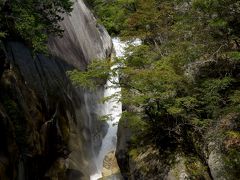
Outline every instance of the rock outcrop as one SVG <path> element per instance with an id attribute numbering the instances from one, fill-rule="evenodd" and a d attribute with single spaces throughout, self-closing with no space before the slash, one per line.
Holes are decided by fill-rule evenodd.
<path id="1" fill-rule="evenodd" d="M 120 180 L 121 178 L 120 169 L 119 169 L 115 155 L 115 152 L 113 151 L 109 152 L 105 157 L 103 163 L 103 168 L 102 173 L 103 179 L 108 179 L 115 180 L 113 179 Z"/>
<path id="2" fill-rule="evenodd" d="M 189 131 L 187 137 L 183 134 L 179 133 L 179 139 L 189 138 L 186 140 L 178 142 L 177 147 L 171 148 L 167 147 L 168 141 L 164 142 L 161 147 L 153 143 L 149 138 L 152 136 L 136 136 L 136 131 L 141 131 L 141 129 L 137 129 L 136 125 L 131 125 L 131 119 L 121 119 L 118 128 L 118 140 L 116 154 L 117 159 L 121 173 L 125 180 L 182 180 L 193 179 L 216 180 L 234 180 L 238 179 L 240 168 L 240 138 L 239 129 L 240 125 L 239 121 L 240 117 L 238 112 L 232 112 L 221 117 L 208 126 L 202 135 L 198 132 Z"/>
<path id="3" fill-rule="evenodd" d="M 50 56 L 39 55 L 33 56 L 30 49 L 21 42 L 12 39 L 5 42 L 1 48 L 0 65 L 0 157 L 0 180 L 6 180 L 17 179 L 22 180 L 63 179 L 88 179 L 90 174 L 94 171 L 94 166 L 92 160 L 101 145 L 101 141 L 103 134 L 98 133 L 105 129 L 105 124 L 97 120 L 98 109 L 99 109 L 98 101 L 101 97 L 103 92 L 100 88 L 97 93 L 90 92 L 81 88 L 74 87 L 71 83 L 66 74 L 68 70 L 79 69 L 84 70 L 91 60 L 110 57 L 112 50 L 112 43 L 110 37 L 104 28 L 100 26 L 82 0 L 77 0 L 74 5 L 74 9 L 71 16 L 64 16 L 64 20 L 61 24 L 65 31 L 63 38 L 50 37 L 49 42 Z"/>

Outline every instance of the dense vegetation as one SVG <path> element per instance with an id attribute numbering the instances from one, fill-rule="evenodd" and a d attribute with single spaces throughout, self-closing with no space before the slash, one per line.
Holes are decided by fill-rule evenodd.
<path id="1" fill-rule="evenodd" d="M 20 38 L 33 48 L 34 52 L 46 52 L 47 50 L 46 43 L 49 35 L 55 35 L 60 36 L 63 31 L 60 27 L 58 23 L 64 19 L 61 16 L 62 13 L 70 13 L 72 9 L 72 1 L 68 0 L 0 0 L 0 39 L 7 38 Z"/>
<path id="2" fill-rule="evenodd" d="M 163 150 L 179 147 L 188 148 L 198 153 L 202 147 L 205 135 L 221 123 L 225 116 L 231 114 L 238 117 L 233 121 L 227 118 L 229 124 L 234 124 L 232 128 L 224 129 L 224 124 L 216 132 L 213 138 L 220 139 L 220 144 L 224 147 L 223 151 L 228 155 L 233 154 L 236 159 L 232 166 L 233 174 L 239 172 L 240 157 L 239 153 L 240 143 L 239 121 L 240 101 L 240 2 L 236 0 L 117 0 L 93 0 L 89 2 L 110 33 L 120 36 L 124 39 L 131 40 L 138 38 L 142 40 L 142 46 L 129 46 L 126 51 L 125 58 L 116 60 L 119 65 L 112 73 L 119 71 L 121 80 L 122 92 L 122 102 L 127 107 L 123 117 L 131 120 L 140 136 L 135 139 L 146 139 L 145 143 L 153 143 Z M 69 74 L 76 82 L 89 84 L 89 80 L 106 77 L 106 71 L 112 64 L 112 62 L 94 63 L 88 71 L 83 73 L 73 72 Z M 135 146 L 140 146 L 138 141 Z"/>

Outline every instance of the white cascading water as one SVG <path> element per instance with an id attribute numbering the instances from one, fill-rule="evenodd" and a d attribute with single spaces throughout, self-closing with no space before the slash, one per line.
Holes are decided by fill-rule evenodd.
<path id="1" fill-rule="evenodd" d="M 17 180 L 25 180 L 25 170 L 23 160 L 21 159 L 18 165 L 18 176 Z"/>
<path id="2" fill-rule="evenodd" d="M 103 162 L 105 157 L 109 152 L 114 151 L 115 151 L 116 147 L 117 139 L 117 125 L 121 116 L 122 110 L 122 105 L 118 98 L 113 98 L 105 103 L 103 107 L 103 110 L 102 115 L 104 116 L 109 114 L 111 118 L 107 122 L 109 126 L 106 136 L 103 139 L 101 148 L 99 153 L 96 159 L 97 172 L 90 177 L 91 180 L 96 180 L 102 177 Z M 119 77 L 110 75 L 109 79 L 106 84 L 104 95 L 104 97 L 109 97 L 117 93 L 121 93 L 121 89 L 118 85 L 114 84 L 117 83 L 118 83 L 119 79 Z M 116 57 L 122 57 L 124 52 L 124 48 L 126 45 L 125 43 L 121 42 L 118 38 L 114 38 L 113 40 L 113 44 L 116 52 Z M 114 83 L 111 82 L 116 82 L 113 84 Z"/>

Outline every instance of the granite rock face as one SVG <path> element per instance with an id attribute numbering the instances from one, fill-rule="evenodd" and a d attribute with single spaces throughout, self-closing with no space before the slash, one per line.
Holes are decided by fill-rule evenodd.
<path id="1" fill-rule="evenodd" d="M 118 164 L 115 156 L 115 152 L 113 151 L 109 152 L 105 157 L 103 163 L 103 168 L 102 173 L 103 179 L 119 180 L 123 179 L 121 177 L 120 170 L 118 166 Z"/>
<path id="2" fill-rule="evenodd" d="M 0 179 L 6 180 L 10 179 L 29 180 L 56 179 L 62 180 L 67 179 L 73 180 L 76 179 L 88 179 L 90 174 L 95 170 L 93 161 L 94 157 L 101 145 L 101 140 L 104 134 L 98 132 L 102 132 L 105 128 L 105 124 L 97 120 L 97 116 L 99 108 L 98 101 L 103 96 L 103 90 L 99 89 L 97 92 L 90 92 L 81 88 L 74 87 L 71 83 L 66 74 L 67 71 L 75 69 L 84 70 L 91 60 L 96 59 L 106 58 L 110 56 L 112 52 L 112 43 L 110 37 L 104 28 L 97 24 L 96 20 L 91 13 L 82 0 L 77 0 L 74 5 L 74 9 L 71 16 L 65 16 L 64 20 L 61 24 L 65 31 L 63 38 L 50 37 L 49 42 L 50 56 L 39 55 L 33 56 L 30 49 L 21 42 L 12 40 L 6 41 L 1 48 L 0 67 L 0 157 Z"/>
<path id="3" fill-rule="evenodd" d="M 188 148 L 187 150 L 180 147 L 173 149 L 161 149 L 154 144 L 149 143 L 136 145 L 136 138 L 132 139 L 135 131 L 132 127 L 129 119 L 121 119 L 119 124 L 118 133 L 118 140 L 116 153 L 116 157 L 123 177 L 127 180 L 143 180 L 147 179 L 156 180 L 162 179 L 167 180 L 203 179 L 208 180 L 214 179 L 215 180 L 233 180 L 238 179 L 240 167 L 239 138 L 237 132 L 239 132 L 239 113 L 230 113 L 217 121 L 217 123 L 209 127 L 209 128 L 203 136 L 205 140 L 202 144 L 196 141 L 192 141 L 192 144 L 187 144 Z"/>
<path id="4" fill-rule="evenodd" d="M 83 0 L 77 0 L 75 4 L 74 3 L 74 8 L 70 16 L 64 16 L 64 21 L 60 23 L 64 30 L 64 36 L 61 38 L 50 38 L 49 42 L 49 46 L 52 53 L 57 56 L 66 61 L 68 64 L 81 69 L 85 69 L 90 60 L 104 58 L 112 53 L 112 43 L 111 38 L 103 26 L 99 25 L 90 10 L 88 9 Z"/>

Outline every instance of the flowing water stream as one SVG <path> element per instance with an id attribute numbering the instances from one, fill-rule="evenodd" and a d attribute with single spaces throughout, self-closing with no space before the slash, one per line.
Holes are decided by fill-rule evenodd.
<path id="1" fill-rule="evenodd" d="M 107 133 L 102 142 L 102 145 L 99 153 L 96 158 L 95 162 L 97 167 L 97 172 L 90 177 L 91 180 L 96 180 L 102 177 L 103 162 L 106 155 L 116 149 L 117 137 L 117 125 L 121 116 L 122 110 L 122 105 L 120 101 L 119 103 L 119 98 L 112 98 L 112 99 L 106 102 L 103 107 L 102 114 L 103 116 L 110 115 L 111 118 L 107 121 L 107 122 L 109 126 Z M 108 97 L 111 96 L 116 93 L 120 93 L 121 89 L 120 87 L 115 84 L 115 83 L 119 81 L 119 77 L 110 75 L 109 79 L 106 84 L 105 87 L 104 97 Z M 121 42 L 118 38 L 114 38 L 113 41 L 114 46 L 116 53 L 116 57 L 122 57 L 124 52 L 124 48 L 126 45 L 125 43 Z M 115 82 L 114 84 L 111 82 Z"/>

